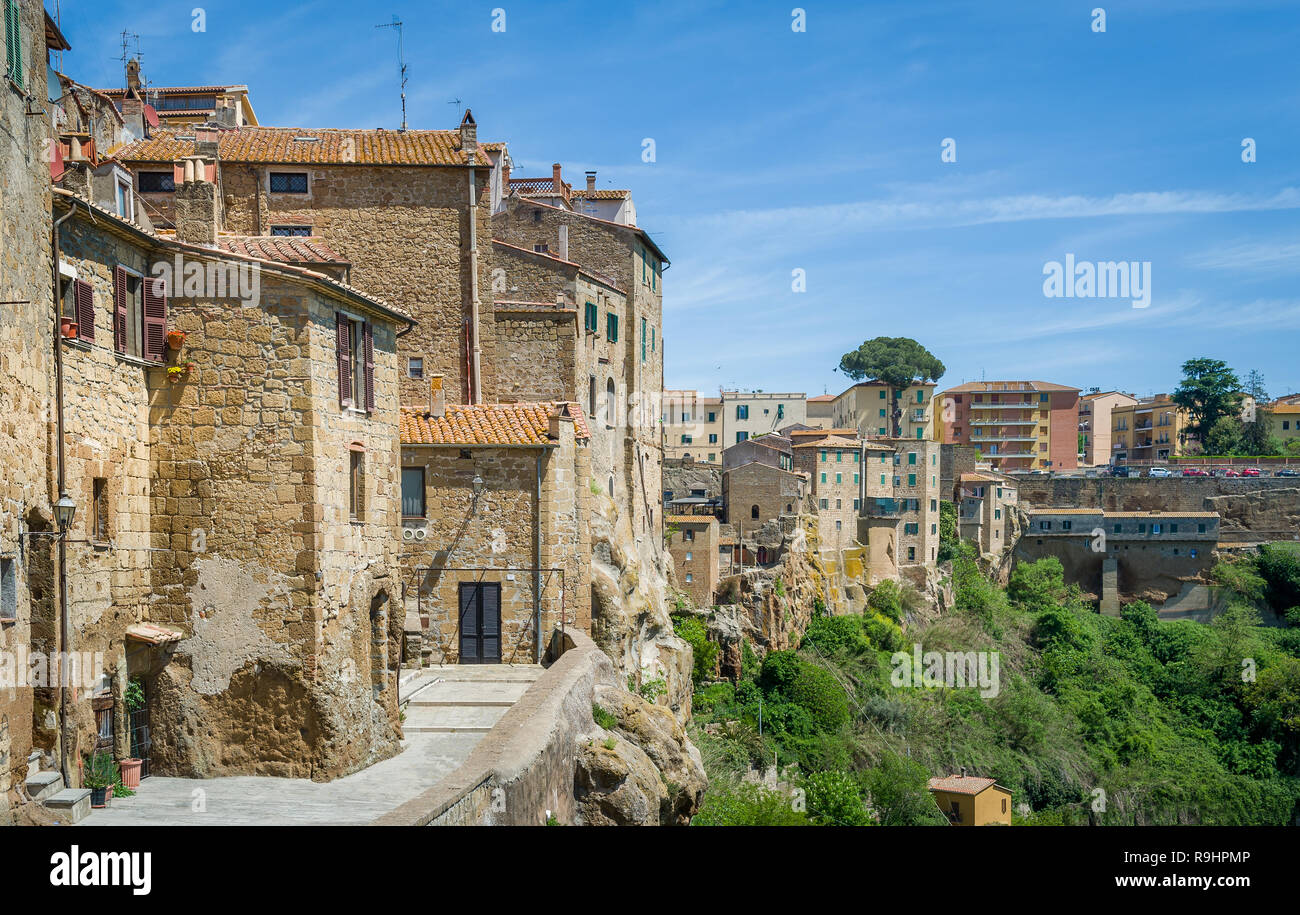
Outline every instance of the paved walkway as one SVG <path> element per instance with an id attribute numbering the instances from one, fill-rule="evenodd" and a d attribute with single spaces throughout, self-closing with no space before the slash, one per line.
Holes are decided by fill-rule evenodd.
<path id="1" fill-rule="evenodd" d="M 403 752 L 357 773 L 329 782 L 254 776 L 196 779 L 155 776 L 144 780 L 135 797 L 114 799 L 110 808 L 92 811 L 81 826 L 146 825 L 362 825 L 426 791 L 459 766 L 492 726 L 543 671 L 539 666 L 470 665 L 435 667 L 403 672 L 401 689 L 405 714 Z"/>

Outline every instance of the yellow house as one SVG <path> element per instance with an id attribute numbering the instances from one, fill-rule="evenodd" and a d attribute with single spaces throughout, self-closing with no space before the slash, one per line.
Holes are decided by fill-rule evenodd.
<path id="1" fill-rule="evenodd" d="M 995 779 L 968 775 L 963 767 L 959 774 L 929 779 L 929 789 L 942 812 L 947 815 L 952 826 L 968 826 L 1011 825 L 1011 791 L 995 783 Z"/>
<path id="2" fill-rule="evenodd" d="M 1130 404 L 1116 404 L 1111 411 L 1111 447 L 1110 464 L 1120 464 L 1138 462 L 1160 462 L 1185 453 L 1188 437 L 1189 412 L 1175 403 L 1168 395 L 1161 394 Z"/>
<path id="3" fill-rule="evenodd" d="M 1286 403 L 1280 400 L 1272 404 L 1260 407 L 1260 414 L 1262 419 L 1266 420 L 1269 426 L 1269 435 L 1281 441 L 1285 448 L 1289 443 L 1300 441 L 1300 403 Z"/>

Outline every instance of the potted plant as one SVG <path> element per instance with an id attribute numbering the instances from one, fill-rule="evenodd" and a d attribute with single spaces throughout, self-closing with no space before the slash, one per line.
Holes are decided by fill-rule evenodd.
<path id="1" fill-rule="evenodd" d="M 174 351 L 179 351 L 184 344 L 187 335 L 186 332 L 175 330 L 167 332 L 165 339 L 168 347 Z"/>
<path id="2" fill-rule="evenodd" d="M 84 777 L 84 786 L 91 790 L 91 808 L 104 808 L 109 806 L 114 786 L 117 781 L 116 767 L 112 759 L 108 754 L 96 752 L 89 758 Z"/>
<path id="3" fill-rule="evenodd" d="M 194 363 L 186 363 L 166 367 L 167 377 L 170 382 L 176 382 L 193 369 Z"/>
<path id="4" fill-rule="evenodd" d="M 77 338 L 80 327 L 75 319 L 67 317 L 60 317 L 60 328 L 62 336 L 69 338 Z"/>
<path id="5" fill-rule="evenodd" d="M 138 758 L 124 758 L 119 761 L 119 766 L 122 786 L 128 789 L 139 789 L 143 760 Z M 143 709 L 146 704 L 143 682 L 140 677 L 132 677 L 128 682 L 125 692 L 124 700 L 129 715 Z"/>

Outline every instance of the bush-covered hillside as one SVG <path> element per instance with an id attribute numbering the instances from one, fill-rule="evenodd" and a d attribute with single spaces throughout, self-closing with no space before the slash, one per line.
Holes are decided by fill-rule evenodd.
<path id="1" fill-rule="evenodd" d="M 694 733 L 712 782 L 696 824 L 944 824 L 926 789 L 927 778 L 965 768 L 994 778 L 1012 791 L 1017 823 L 1033 824 L 1286 824 L 1295 819 L 1300 791 L 1300 557 L 1283 545 L 1217 567 L 1216 578 L 1227 593 L 1230 608 L 1208 625 L 1187 621 L 1161 622 L 1145 603 L 1129 604 L 1118 618 L 1101 616 L 1062 583 L 1062 568 L 1054 558 L 1016 567 L 1005 591 L 981 575 L 968 543 L 954 549 L 955 611 L 926 626 L 907 626 L 909 593 L 888 582 L 872 593 L 868 615 L 815 618 L 797 651 L 771 652 L 761 663 L 747 645 L 741 681 L 696 685 Z M 985 699 L 976 688 L 894 686 L 891 655 L 916 643 L 925 651 L 997 652 L 1000 689 Z M 776 791 L 741 781 L 745 773 L 775 765 L 785 785 Z M 1259 610 L 1272 609 L 1288 619 L 1288 628 L 1261 627 Z"/>

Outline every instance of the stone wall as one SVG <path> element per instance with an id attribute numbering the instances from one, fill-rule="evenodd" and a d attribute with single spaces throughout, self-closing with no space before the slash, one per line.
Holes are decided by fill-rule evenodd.
<path id="1" fill-rule="evenodd" d="M 0 653 L 12 664 L 19 648 L 39 643 L 43 650 L 58 650 L 51 622 L 52 537 L 27 537 L 27 533 L 53 529 L 48 466 L 53 404 L 53 328 L 50 194 L 47 149 L 51 119 L 25 114 L 28 103 L 37 111 L 47 99 L 43 10 L 40 4 L 26 0 L 19 4 L 24 56 L 24 83 L 31 102 L 6 79 L 0 90 L 0 245 L 0 301 L 5 301 L 0 327 L 0 575 Z M 30 689 L 0 689 L 0 825 L 9 820 L 11 804 L 20 802 L 15 790 L 26 777 L 35 697 Z"/>
<path id="2" fill-rule="evenodd" d="M 497 303 L 495 327 L 501 370 L 496 399 L 500 402 L 578 401 L 586 392 L 579 393 L 575 368 L 577 311 L 568 308 L 545 310 Z"/>
<path id="3" fill-rule="evenodd" d="M 808 487 L 805 478 L 798 474 L 757 462 L 752 462 L 723 473 L 723 485 L 727 522 L 741 528 L 752 530 L 763 522 L 802 511 L 804 497 Z"/>
<path id="4" fill-rule="evenodd" d="M 1169 512 L 1214 511 L 1221 515 L 1221 536 L 1225 539 L 1292 539 L 1300 529 L 1300 482 L 1292 478 L 1141 478 L 1021 476 L 1016 479 L 1020 489 L 1020 503 L 1027 511 L 1036 508 L 1097 508 L 1107 511 L 1160 511 Z"/>

